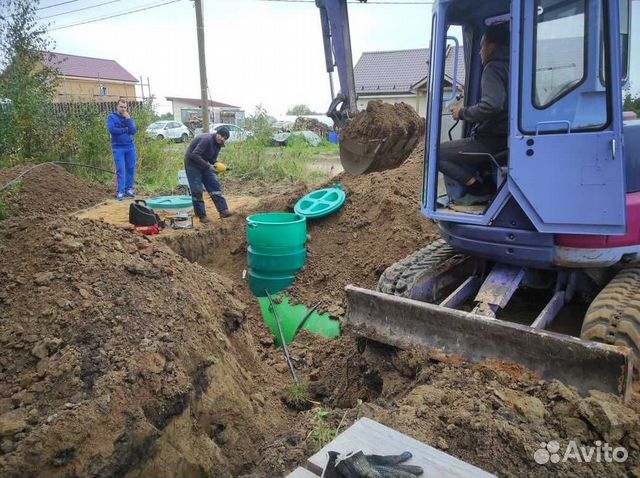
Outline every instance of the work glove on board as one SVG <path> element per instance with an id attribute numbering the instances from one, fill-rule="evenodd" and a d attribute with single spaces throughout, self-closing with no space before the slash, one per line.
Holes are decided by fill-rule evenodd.
<path id="1" fill-rule="evenodd" d="M 339 454 L 333 451 L 329 451 L 329 460 L 323 474 L 323 478 L 415 478 L 423 473 L 423 469 L 418 466 L 401 464 L 409 459 L 413 456 L 410 452 L 405 452 L 399 455 L 366 455 L 361 451 L 356 452 L 347 456 L 339 458 Z"/>

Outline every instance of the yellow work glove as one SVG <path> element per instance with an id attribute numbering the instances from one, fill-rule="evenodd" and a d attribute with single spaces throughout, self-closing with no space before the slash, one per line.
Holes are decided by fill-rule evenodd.
<path id="1" fill-rule="evenodd" d="M 216 173 L 220 173 L 224 172 L 228 170 L 227 166 L 224 163 L 220 162 L 215 162 L 213 166 Z"/>

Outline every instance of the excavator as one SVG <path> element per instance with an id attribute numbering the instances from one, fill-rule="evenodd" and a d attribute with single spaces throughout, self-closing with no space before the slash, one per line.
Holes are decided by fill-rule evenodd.
<path id="1" fill-rule="evenodd" d="M 640 119 L 623 111 L 623 89 L 628 82 L 631 16 L 630 0 L 435 0 L 432 5 L 427 102 L 421 213 L 436 223 L 442 237 L 389 267 L 380 277 L 376 291 L 346 286 L 349 322 L 359 335 L 400 348 L 422 346 L 461 356 L 473 362 L 492 360 L 522 364 L 546 380 L 560 380 L 584 394 L 595 389 L 629 398 L 634 374 L 634 364 L 640 354 Z M 455 200 L 463 195 L 466 187 L 438 173 L 439 149 L 453 132 L 442 125 L 449 101 L 462 97 L 465 105 L 477 104 L 481 96 L 482 63 L 479 53 L 483 33 L 490 25 L 506 23 L 510 32 L 509 61 L 509 132 L 506 150 L 494 154 L 468 152 L 460 154 L 483 155 L 483 166 L 495 180 L 497 190 L 486 204 L 456 208 Z M 341 88 L 326 113 L 339 125 L 347 125 L 357 113 L 347 0 L 315 0 L 320 12 L 327 71 L 337 71 Z M 374 148 L 353 138 L 339 147 L 345 171 L 367 169 L 354 166 L 360 163 L 384 163 L 393 147 L 380 138 Z M 457 129 L 459 138 L 471 135 L 473 125 L 463 122 Z M 449 54 L 454 54 L 453 78 L 444 74 Z M 415 137 L 406 137 L 402 144 L 415 145 Z"/>

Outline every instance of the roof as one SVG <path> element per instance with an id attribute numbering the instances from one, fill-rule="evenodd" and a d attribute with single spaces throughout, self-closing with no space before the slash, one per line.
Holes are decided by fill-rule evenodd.
<path id="1" fill-rule="evenodd" d="M 166 100 L 170 101 L 174 101 L 182 103 L 196 107 L 201 107 L 202 101 L 201 99 L 197 99 L 176 97 L 166 97 Z M 209 100 L 208 105 L 212 107 L 220 107 L 235 108 L 240 109 L 240 107 L 220 102 Z"/>
<path id="2" fill-rule="evenodd" d="M 421 48 L 418 49 L 369 52 L 364 52 L 358 61 L 354 69 L 356 92 L 360 95 L 365 94 L 404 94 L 413 93 L 415 87 L 425 82 L 428 76 L 430 52 L 429 48 Z M 445 67 L 445 77 L 451 79 L 453 71 L 454 55 L 454 48 L 450 48 Z M 462 53 L 462 46 L 460 49 L 457 78 L 461 81 L 464 77 L 464 59 Z"/>
<path id="3" fill-rule="evenodd" d="M 44 52 L 44 64 L 50 68 L 58 71 L 60 75 L 77 77 L 92 78 L 108 80 L 113 80 L 138 83 L 138 80 L 114 60 L 89 57 L 51 52 Z"/>
<path id="4" fill-rule="evenodd" d="M 422 48 L 420 49 L 368 52 L 364 52 L 358 61 L 354 69 L 356 93 L 360 94 L 373 93 L 410 93 L 413 85 L 428 75 L 429 48 Z"/>
<path id="5" fill-rule="evenodd" d="M 444 78 L 452 84 L 455 60 L 455 48 L 451 45 L 447 51 L 447 56 L 445 62 Z M 463 49 L 462 45 L 460 45 L 459 50 L 456 81 L 459 88 L 464 88 L 465 76 L 465 67 Z M 423 78 L 412 86 L 415 89 L 425 86 L 428 78 L 428 75 Z"/>

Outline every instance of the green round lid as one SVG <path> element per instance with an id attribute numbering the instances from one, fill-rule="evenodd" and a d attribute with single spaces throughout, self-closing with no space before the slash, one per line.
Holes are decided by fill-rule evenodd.
<path id="1" fill-rule="evenodd" d="M 191 196 L 176 196 L 161 196 L 153 198 L 146 200 L 147 206 L 151 208 L 160 210 L 165 209 L 169 210 L 184 209 L 192 207 L 192 200 Z"/>
<path id="2" fill-rule="evenodd" d="M 296 204 L 294 208 L 295 213 L 310 219 L 325 217 L 335 212 L 344 204 L 346 197 L 341 184 L 336 184 L 331 187 L 317 190 L 310 193 L 301 198 Z"/>

